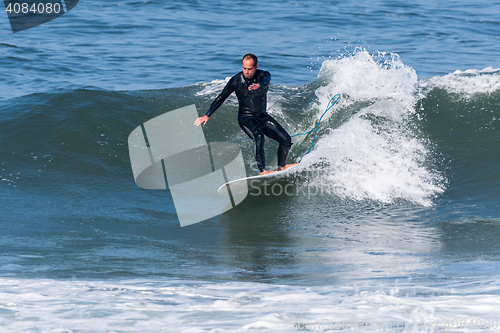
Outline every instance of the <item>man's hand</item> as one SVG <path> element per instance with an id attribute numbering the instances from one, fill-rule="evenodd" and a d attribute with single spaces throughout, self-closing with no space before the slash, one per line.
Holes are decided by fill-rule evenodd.
<path id="1" fill-rule="evenodd" d="M 260 84 L 256 83 L 253 84 L 248 87 L 248 90 L 255 90 L 259 88 L 260 88 Z"/>
<path id="2" fill-rule="evenodd" d="M 201 124 L 205 125 L 208 122 L 209 118 L 209 117 L 205 115 L 201 117 L 200 117 L 195 120 L 194 125 L 199 126 Z"/>

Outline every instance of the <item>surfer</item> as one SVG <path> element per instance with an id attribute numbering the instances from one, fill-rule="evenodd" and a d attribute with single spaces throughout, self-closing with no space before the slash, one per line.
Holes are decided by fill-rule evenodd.
<path id="1" fill-rule="evenodd" d="M 238 118 L 239 127 L 254 141 L 254 155 L 261 175 L 267 174 L 273 172 L 265 170 L 264 141 L 264 135 L 276 140 L 279 144 L 278 151 L 278 171 L 287 169 L 298 164 L 286 164 L 285 161 L 292 144 L 291 137 L 276 120 L 267 113 L 267 93 L 271 80 L 271 74 L 267 71 L 257 69 L 258 65 L 258 60 L 256 56 L 249 53 L 242 58 L 242 71 L 231 78 L 225 87 L 212 103 L 205 115 L 195 120 L 194 124 L 197 126 L 207 123 L 211 115 L 219 108 L 232 92 L 235 92 L 239 103 Z"/>

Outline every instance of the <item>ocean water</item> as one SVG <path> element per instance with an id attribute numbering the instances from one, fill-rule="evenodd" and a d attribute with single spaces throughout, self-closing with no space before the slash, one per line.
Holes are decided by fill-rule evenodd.
<path id="1" fill-rule="evenodd" d="M 356 330 L 394 332 L 468 332 L 500 330 L 500 144 L 500 1 L 429 1 L 307 1 L 108 1 L 81 1 L 70 13 L 43 25 L 13 35 L 6 14 L 0 21 L 1 38 L 0 117 L 0 332 L 275 332 Z M 134 182 L 126 140 L 133 129 L 155 116 L 194 103 L 201 116 L 231 76 L 241 70 L 240 57 L 249 51 L 259 55 L 259 68 L 271 71 L 273 80 L 268 97 L 268 111 L 292 134 L 313 129 L 334 94 L 342 95 L 339 101 L 323 118 L 311 153 L 302 157 L 313 141 L 312 135 L 296 138 L 288 161 L 303 159 L 295 175 L 250 195 L 236 208 L 204 222 L 181 228 L 170 192 L 141 189 Z M 251 142 L 238 127 L 236 117 L 237 99 L 233 96 L 215 113 L 203 130 L 208 142 L 235 142 L 241 147 L 248 172 L 255 172 Z M 270 167 L 276 166 L 275 142 L 266 141 L 266 156 Z"/>

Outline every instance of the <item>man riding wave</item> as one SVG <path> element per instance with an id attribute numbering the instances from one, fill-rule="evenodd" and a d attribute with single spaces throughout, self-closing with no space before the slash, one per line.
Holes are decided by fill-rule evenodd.
<path id="1" fill-rule="evenodd" d="M 267 94 L 271 80 L 271 74 L 267 71 L 258 70 L 258 60 L 256 56 L 249 53 L 242 58 L 242 71 L 231 78 L 222 91 L 213 101 L 205 115 L 196 119 L 194 123 L 196 126 L 207 123 L 210 117 L 223 103 L 228 98 L 232 92 L 235 92 L 239 103 L 238 116 L 238 122 L 241 128 L 250 138 L 254 140 L 254 155 L 261 175 L 273 172 L 265 169 L 264 141 L 266 135 L 279 143 L 278 152 L 278 171 L 284 170 L 298 164 L 286 164 L 285 161 L 292 144 L 290 136 L 276 120 L 267 113 Z"/>

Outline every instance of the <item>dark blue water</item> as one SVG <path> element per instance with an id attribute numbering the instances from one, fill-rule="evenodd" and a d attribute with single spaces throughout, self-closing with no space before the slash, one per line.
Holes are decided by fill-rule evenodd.
<path id="1" fill-rule="evenodd" d="M 46 24 L 13 35 L 6 14 L 1 22 L 0 135 L 0 247 L 0 324 L 4 332 L 159 332 L 228 332 L 247 331 L 292 332 L 302 328 L 314 330 L 310 322 L 323 322 L 323 329 L 337 330 L 335 324 L 353 322 L 366 330 L 395 331 L 415 323 L 421 331 L 456 331 L 498 328 L 499 279 L 500 120 L 499 3 L 486 2 L 358 2 L 287 1 L 247 2 L 141 1 L 82 1 L 69 13 Z M 249 51 L 259 55 L 259 68 L 271 71 L 273 79 L 268 98 L 269 112 L 292 134 L 312 129 L 335 93 L 343 97 L 322 120 L 312 152 L 302 160 L 299 172 L 276 184 L 293 190 L 287 195 L 275 191 L 248 196 L 238 207 L 204 222 L 181 228 L 170 191 L 146 190 L 135 185 L 130 162 L 127 138 L 132 130 L 153 117 L 193 103 L 202 115 L 230 77 L 241 69 L 240 57 Z M 236 98 L 229 98 L 203 129 L 208 142 L 236 142 L 241 148 L 248 172 L 255 169 L 251 142 L 239 128 L 235 116 Z M 292 161 L 307 152 L 313 136 L 297 139 L 289 156 Z M 274 143 L 268 139 L 265 152 L 271 167 L 276 164 Z"/>
<path id="2" fill-rule="evenodd" d="M 63 17 L 36 28 L 12 35 L 6 16 L 1 22 L 3 68 L 2 89 L 2 98 L 67 88 L 71 89 L 88 86 L 110 89 L 156 89 L 187 86 L 200 82 L 231 76 L 238 70 L 241 54 L 251 51 L 260 56 L 262 66 L 272 71 L 275 84 L 295 85 L 306 84 L 314 80 L 325 58 L 343 56 L 359 46 L 371 52 L 398 53 L 405 64 L 415 69 L 421 78 L 443 75 L 459 70 L 493 68 L 498 68 L 498 30 L 500 6 L 490 1 L 477 1 L 469 3 L 463 1 L 443 2 L 419 1 L 410 4 L 406 2 L 358 1 L 351 3 L 336 1 L 309 1 L 305 3 L 289 1 L 273 1 L 257 2 L 251 5 L 242 2 L 158 1 L 137 2 L 133 1 L 84 1 Z"/>

